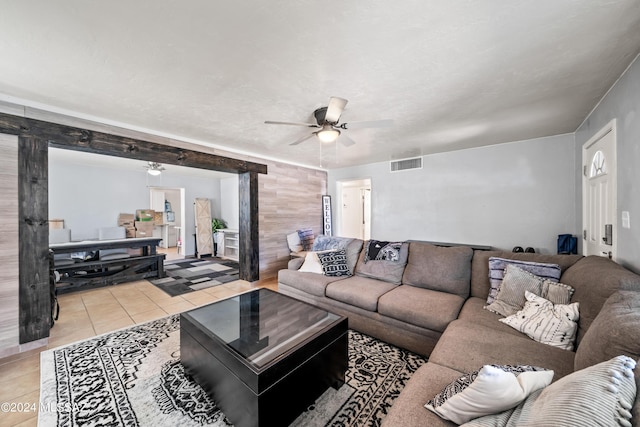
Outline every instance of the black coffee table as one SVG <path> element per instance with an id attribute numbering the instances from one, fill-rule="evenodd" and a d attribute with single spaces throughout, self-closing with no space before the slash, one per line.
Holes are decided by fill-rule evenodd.
<path id="1" fill-rule="evenodd" d="M 338 388 L 343 384 L 348 363 L 348 319 L 267 289 L 259 289 L 185 312 L 181 316 L 180 341 L 181 361 L 187 374 L 199 383 L 236 427 L 253 426 L 286 426 L 294 420 L 330 386 Z"/>

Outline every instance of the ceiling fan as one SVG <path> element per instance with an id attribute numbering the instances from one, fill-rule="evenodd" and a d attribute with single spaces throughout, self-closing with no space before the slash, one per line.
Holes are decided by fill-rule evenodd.
<path id="1" fill-rule="evenodd" d="M 265 121 L 266 124 L 301 126 L 310 128 L 319 129 L 294 141 L 289 145 L 297 145 L 316 135 L 320 141 L 329 143 L 336 141 L 340 136 L 340 142 L 347 147 L 356 143 L 346 135 L 340 133 L 344 130 L 362 128 L 384 128 L 393 126 L 393 120 L 362 121 L 345 123 L 339 123 L 340 118 L 348 101 L 345 99 L 337 97 L 331 97 L 328 106 L 316 109 L 313 113 L 317 123 L 308 123 L 273 121 Z"/>
<path id="2" fill-rule="evenodd" d="M 144 166 L 146 168 L 149 175 L 157 176 L 161 174 L 165 169 L 162 165 L 156 162 L 148 162 L 148 165 Z"/>

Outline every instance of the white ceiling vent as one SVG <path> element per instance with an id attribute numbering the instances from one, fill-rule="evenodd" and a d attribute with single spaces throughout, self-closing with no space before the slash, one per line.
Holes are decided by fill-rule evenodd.
<path id="1" fill-rule="evenodd" d="M 413 158 L 393 161 L 390 162 L 390 172 L 396 172 L 414 169 L 422 169 L 422 157 Z"/>

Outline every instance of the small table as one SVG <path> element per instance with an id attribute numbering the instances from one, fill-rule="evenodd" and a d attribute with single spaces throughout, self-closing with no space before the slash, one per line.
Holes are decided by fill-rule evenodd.
<path id="1" fill-rule="evenodd" d="M 338 388 L 343 384 L 348 363 L 348 319 L 267 289 L 258 289 L 186 312 L 181 314 L 180 343 L 181 361 L 187 373 L 206 391 L 236 427 L 255 426 L 286 426 L 294 420 L 330 386 Z"/>

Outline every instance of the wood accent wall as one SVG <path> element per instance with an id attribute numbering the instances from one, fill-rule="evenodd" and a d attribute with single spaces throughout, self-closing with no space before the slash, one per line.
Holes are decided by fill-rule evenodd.
<path id="1" fill-rule="evenodd" d="M 19 324 L 18 320 L 19 302 L 19 248 L 18 167 L 18 136 L 0 135 L 0 265 L 2 269 L 0 276 L 0 357 L 6 356 L 12 352 L 16 352 L 19 344 Z"/>
<path id="2" fill-rule="evenodd" d="M 282 163 L 268 162 L 269 174 L 259 176 L 260 258 L 260 266 L 261 278 L 276 277 L 278 270 L 286 268 L 289 258 L 289 251 L 286 236 L 302 228 L 312 228 L 316 235 L 322 233 L 322 213 L 321 196 L 327 193 L 327 172 L 323 171 Z"/>

